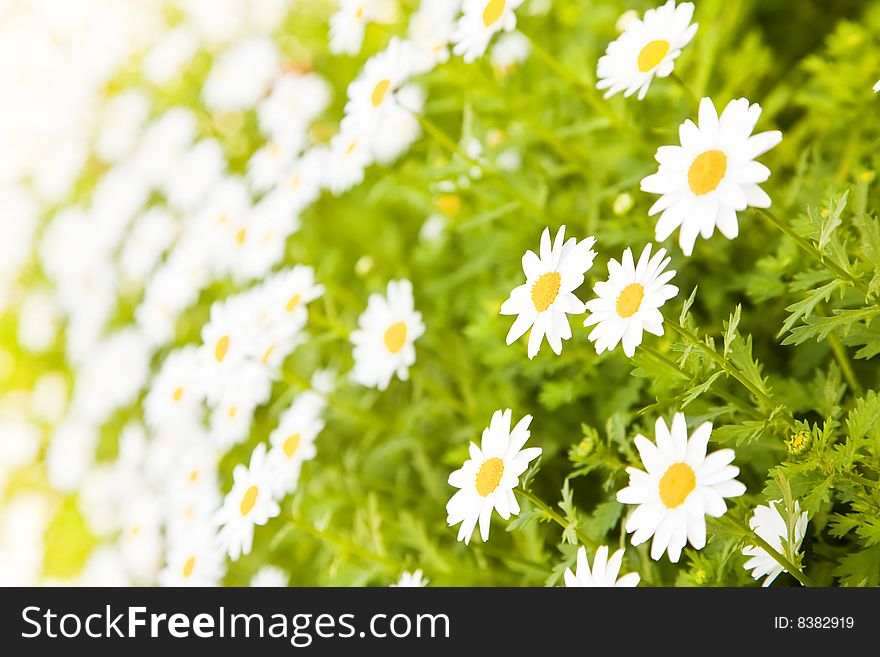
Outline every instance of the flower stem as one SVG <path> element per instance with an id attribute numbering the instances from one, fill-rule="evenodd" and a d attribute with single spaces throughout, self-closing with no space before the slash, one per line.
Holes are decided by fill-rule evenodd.
<path id="1" fill-rule="evenodd" d="M 802 249 L 822 265 L 842 279 L 848 281 L 866 297 L 868 296 L 868 287 L 858 278 L 851 273 L 832 261 L 823 257 L 820 251 L 815 246 L 799 235 L 787 224 L 782 221 L 771 212 L 763 207 L 756 210 L 769 222 L 790 238 Z"/>
<path id="2" fill-rule="evenodd" d="M 669 76 L 669 78 L 676 82 L 683 91 L 688 98 L 695 106 L 699 106 L 699 100 L 695 93 L 693 92 L 684 80 L 683 80 L 673 71 Z"/>
<path id="3" fill-rule="evenodd" d="M 732 516 L 730 521 L 740 529 L 750 535 L 750 540 L 752 540 L 789 573 L 793 576 L 803 585 L 807 587 L 814 587 L 818 585 L 799 568 L 778 551 L 771 546 L 744 522 Z"/>
<path id="4" fill-rule="evenodd" d="M 826 339 L 850 387 L 856 396 L 862 396 L 863 390 L 856 376 L 849 358 L 846 351 L 837 335 L 833 332 L 829 332 Z"/>
<path id="5" fill-rule="evenodd" d="M 531 502 L 548 518 L 552 520 L 565 530 L 568 530 L 569 524 L 563 516 L 562 516 L 531 491 L 521 488 L 516 488 L 515 492 Z M 595 543 L 584 535 L 578 530 L 576 530 L 577 537 L 581 544 L 592 547 L 591 548 L 595 547 Z"/>

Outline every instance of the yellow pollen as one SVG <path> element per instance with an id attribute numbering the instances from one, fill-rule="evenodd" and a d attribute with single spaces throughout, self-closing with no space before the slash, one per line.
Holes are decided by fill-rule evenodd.
<path id="1" fill-rule="evenodd" d="M 616 300 L 616 312 L 622 318 L 628 318 L 635 314 L 639 309 L 644 296 L 644 287 L 638 283 L 631 283 L 625 287 Z"/>
<path id="2" fill-rule="evenodd" d="M 654 40 L 645 45 L 638 55 L 638 67 L 640 71 L 644 73 L 649 71 L 656 67 L 663 59 L 669 51 L 670 47 L 670 43 L 665 40 Z"/>
<path id="3" fill-rule="evenodd" d="M 292 175 L 289 180 L 289 185 L 294 188 L 296 188 L 300 186 L 301 182 L 301 177 L 297 175 Z"/>
<path id="4" fill-rule="evenodd" d="M 355 149 L 357 146 L 357 142 L 358 141 L 355 140 L 351 141 L 345 153 L 346 155 L 350 155 Z"/>
<path id="5" fill-rule="evenodd" d="M 182 387 L 178 387 L 174 390 L 173 394 L 173 398 L 175 402 L 179 402 L 182 398 L 184 393 L 184 389 Z"/>
<path id="6" fill-rule="evenodd" d="M 387 79 L 383 79 L 375 86 L 371 96 L 371 102 L 374 108 L 378 108 L 382 103 L 390 87 L 390 80 Z"/>
<path id="7" fill-rule="evenodd" d="M 194 569 L 196 560 L 194 556 L 190 556 L 184 564 L 182 574 L 185 579 L 190 577 Z"/>
<path id="8" fill-rule="evenodd" d="M 299 434 L 294 434 L 286 439 L 283 445 L 283 450 L 287 457 L 288 458 L 292 458 L 299 446 L 301 438 Z"/>
<path id="9" fill-rule="evenodd" d="M 490 0 L 485 7 L 482 16 L 482 20 L 485 27 L 489 27 L 498 21 L 504 11 L 506 4 L 506 0 Z"/>
<path id="10" fill-rule="evenodd" d="M 239 246 L 243 245 L 246 239 L 247 235 L 247 230 L 244 228 L 240 228 L 236 234 L 235 240 Z"/>
<path id="11" fill-rule="evenodd" d="M 286 312 L 292 312 L 299 304 L 302 296 L 298 293 L 292 296 L 289 300 L 285 308 Z"/>
<path id="12" fill-rule="evenodd" d="M 362 5 L 360 6 L 359 6 L 356 12 L 356 16 L 357 20 L 362 20 L 364 16 L 365 10 L 364 6 Z"/>
<path id="13" fill-rule="evenodd" d="M 705 194 L 714 190 L 718 185 L 726 173 L 727 157 L 721 150 L 710 150 L 702 153 L 694 159 L 688 171 L 688 181 L 691 191 L 697 195 Z"/>
<path id="14" fill-rule="evenodd" d="M 268 147 L 269 152 L 272 157 L 278 157 L 281 153 L 281 149 L 277 142 L 271 142 Z"/>
<path id="15" fill-rule="evenodd" d="M 685 463 L 680 462 L 671 465 L 661 479 L 659 485 L 659 493 L 661 500 L 666 507 L 671 509 L 677 507 L 685 501 L 696 485 L 694 472 L 691 467 Z"/>
<path id="16" fill-rule="evenodd" d="M 231 406 L 228 411 L 228 415 L 230 419 L 234 419 L 237 413 L 237 407 L 235 406 Z"/>
<path id="17" fill-rule="evenodd" d="M 199 471 L 194 469 L 190 473 L 188 478 L 190 483 L 195 484 L 199 477 Z"/>
<path id="18" fill-rule="evenodd" d="M 494 457 L 484 461 L 477 474 L 476 481 L 476 489 L 479 495 L 486 497 L 497 488 L 501 480 L 504 470 L 504 462 L 499 457 Z"/>
<path id="19" fill-rule="evenodd" d="M 247 516 L 251 511 L 255 505 L 259 490 L 257 486 L 252 486 L 245 492 L 240 505 L 240 511 L 242 516 Z"/>
<path id="20" fill-rule="evenodd" d="M 141 527 L 136 525 L 131 527 L 130 531 L 130 535 L 133 537 L 137 537 L 141 532 Z"/>
<path id="21" fill-rule="evenodd" d="M 268 363 L 269 359 L 277 346 L 273 344 L 268 347 L 262 356 L 261 361 L 264 365 Z"/>
<path id="22" fill-rule="evenodd" d="M 215 358 L 218 363 L 222 362 L 226 355 L 229 349 L 230 339 L 228 335 L 223 335 L 217 342 L 215 346 L 215 353 L 214 351 Z"/>
<path id="23" fill-rule="evenodd" d="M 547 272 L 539 277 L 532 289 L 531 296 L 535 309 L 539 312 L 544 312 L 550 307 L 557 297 L 561 284 L 561 275 L 557 272 Z"/>
<path id="24" fill-rule="evenodd" d="M 393 354 L 398 353 L 403 347 L 405 343 L 407 332 L 407 325 L 403 322 L 396 322 L 387 329 L 384 334 L 384 343 L 387 349 Z"/>

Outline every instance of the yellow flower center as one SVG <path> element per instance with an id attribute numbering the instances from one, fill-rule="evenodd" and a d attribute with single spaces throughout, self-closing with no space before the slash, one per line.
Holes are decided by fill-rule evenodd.
<path id="1" fill-rule="evenodd" d="M 644 296 L 644 287 L 638 283 L 632 283 L 625 287 L 616 300 L 616 312 L 622 318 L 629 318 L 637 312 L 640 306 Z"/>
<path id="2" fill-rule="evenodd" d="M 234 419 L 237 413 L 237 407 L 235 406 L 231 406 L 228 411 L 228 415 L 230 420 Z"/>
<path id="3" fill-rule="evenodd" d="M 405 343 L 407 332 L 407 327 L 405 322 L 396 322 L 387 329 L 384 334 L 384 343 L 387 349 L 393 354 L 398 353 L 403 347 Z"/>
<path id="4" fill-rule="evenodd" d="M 175 402 L 179 402 L 182 398 L 184 393 L 184 389 L 182 387 L 178 387 L 174 390 L 173 395 L 173 399 Z"/>
<path id="5" fill-rule="evenodd" d="M 663 59 L 669 51 L 670 47 L 670 43 L 665 40 L 654 40 L 645 45 L 640 52 L 638 58 L 638 67 L 641 72 L 648 72 L 657 66 Z"/>
<path id="6" fill-rule="evenodd" d="M 695 158 L 690 166 L 688 173 L 688 181 L 691 191 L 698 196 L 714 190 L 725 175 L 727 163 L 727 156 L 721 150 L 710 150 L 702 153 Z"/>
<path id="7" fill-rule="evenodd" d="M 244 228 L 242 228 L 237 231 L 235 238 L 236 243 L 240 246 L 244 244 L 247 236 L 247 230 Z"/>
<path id="8" fill-rule="evenodd" d="M 677 507 L 684 502 L 696 484 L 694 472 L 690 466 L 682 462 L 671 465 L 661 479 L 659 485 L 659 493 L 661 500 L 666 507 L 671 509 Z"/>
<path id="9" fill-rule="evenodd" d="M 294 434 L 286 439 L 283 445 L 283 450 L 288 459 L 292 458 L 299 446 L 301 437 L 300 438 L 300 434 Z"/>
<path id="10" fill-rule="evenodd" d="M 292 312 L 299 304 L 302 296 L 298 293 L 292 296 L 289 300 L 285 308 L 286 312 Z"/>
<path id="11" fill-rule="evenodd" d="M 506 4 L 506 0 L 490 0 L 485 7 L 482 15 L 483 25 L 487 28 L 494 24 L 501 16 L 504 11 Z"/>
<path id="12" fill-rule="evenodd" d="M 264 365 L 268 364 L 270 358 L 276 347 L 276 345 L 272 343 L 265 351 L 261 359 L 261 361 Z"/>
<path id="13" fill-rule="evenodd" d="M 190 484 L 195 484 L 197 481 L 199 477 L 199 471 L 195 469 L 190 472 L 189 477 L 188 476 Z"/>
<path id="14" fill-rule="evenodd" d="M 561 275 L 557 272 L 547 272 L 538 279 L 532 289 L 531 296 L 535 309 L 539 312 L 545 312 L 555 300 L 558 294 L 561 284 Z"/>
<path id="15" fill-rule="evenodd" d="M 378 108 L 382 103 L 390 87 L 390 79 L 383 79 L 375 86 L 371 96 L 371 102 L 374 108 Z"/>
<path id="16" fill-rule="evenodd" d="M 498 487 L 504 471 L 504 462 L 499 457 L 494 457 L 485 461 L 481 466 L 476 478 L 476 489 L 479 495 L 486 497 Z"/>
<path id="17" fill-rule="evenodd" d="M 257 486 L 252 486 L 245 492 L 240 505 L 240 511 L 242 516 L 247 516 L 251 511 L 255 505 L 259 490 Z"/>
<path id="18" fill-rule="evenodd" d="M 195 567 L 196 559 L 194 556 L 190 556 L 184 564 L 182 572 L 182 576 L 186 579 L 190 577 Z"/>
<path id="19" fill-rule="evenodd" d="M 228 351 L 230 342 L 230 338 L 228 335 L 224 335 L 216 343 L 214 352 L 215 358 L 218 363 L 221 363 L 224 359 Z"/>

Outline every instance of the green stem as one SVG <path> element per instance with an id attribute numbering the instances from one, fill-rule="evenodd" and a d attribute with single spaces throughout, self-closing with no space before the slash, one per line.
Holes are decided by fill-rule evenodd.
<path id="1" fill-rule="evenodd" d="M 318 529 L 291 517 L 289 522 L 292 527 L 320 540 L 333 545 L 344 553 L 350 554 L 365 560 L 374 562 L 384 567 L 393 573 L 403 570 L 405 565 L 403 563 L 366 550 L 350 542 L 343 538 Z"/>
<path id="2" fill-rule="evenodd" d="M 695 93 L 690 88 L 684 80 L 683 80 L 673 71 L 669 76 L 669 78 L 676 82 L 695 107 L 699 105 L 699 100 Z"/>
<path id="3" fill-rule="evenodd" d="M 667 318 L 665 322 L 670 328 L 687 342 L 707 355 L 731 377 L 736 380 L 767 407 L 772 410 L 779 406 L 768 394 L 756 386 L 745 377 L 724 357 L 718 354 L 716 350 L 710 347 L 685 327 L 672 320 Z M 785 419 L 790 428 L 794 429 L 794 420 L 787 408 Z"/>
<path id="4" fill-rule="evenodd" d="M 817 586 L 815 582 L 783 555 L 771 546 L 745 523 L 737 518 L 731 516 L 731 520 L 738 528 L 751 536 L 750 540 L 754 541 L 761 548 L 789 573 L 797 579 L 802 584 L 807 587 L 813 587 Z"/>
<path id="5" fill-rule="evenodd" d="M 858 278 L 832 261 L 824 258 L 819 250 L 815 246 L 799 235 L 787 224 L 783 222 L 767 209 L 759 207 L 756 211 L 782 232 L 789 237 L 802 249 L 822 265 L 834 273 L 840 278 L 848 281 L 866 297 L 868 296 L 868 287 Z"/>
<path id="6" fill-rule="evenodd" d="M 548 518 L 552 520 L 565 530 L 569 529 L 569 524 L 566 519 L 533 493 L 531 490 L 526 490 L 522 488 L 515 488 L 515 492 L 531 502 L 534 505 Z M 576 530 L 577 537 L 581 544 L 595 548 L 594 542 L 585 536 L 579 531 Z"/>
<path id="7" fill-rule="evenodd" d="M 839 338 L 834 332 L 830 332 L 826 339 L 850 387 L 857 396 L 861 396 L 864 393 L 862 387 L 857 379 L 851 363 L 846 351 Z"/>

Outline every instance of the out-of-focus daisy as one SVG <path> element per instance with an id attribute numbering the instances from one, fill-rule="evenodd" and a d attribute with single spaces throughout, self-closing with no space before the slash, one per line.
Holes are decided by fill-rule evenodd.
<path id="1" fill-rule="evenodd" d="M 168 174 L 162 182 L 162 190 L 170 206 L 183 213 L 190 212 L 200 205 L 209 191 L 222 177 L 228 165 L 220 143 L 216 139 L 208 138 L 197 142 L 176 160 L 168 163 Z"/>
<path id="2" fill-rule="evenodd" d="M 522 0 L 463 0 L 462 13 L 457 22 L 452 37 L 454 44 L 453 54 L 461 55 L 466 63 L 470 63 L 483 55 L 492 37 L 500 31 L 510 32 L 516 25 L 516 17 L 514 10 L 522 4 Z"/>
<path id="3" fill-rule="evenodd" d="M 566 569 L 564 576 L 566 587 L 636 587 L 641 579 L 638 573 L 630 573 L 618 578 L 624 552 L 623 548 L 618 550 L 608 559 L 608 547 L 603 545 L 597 548 L 592 568 L 589 564 L 585 547 L 581 546 L 578 551 L 576 572 L 572 572 L 570 568 Z"/>
<path id="4" fill-rule="evenodd" d="M 694 10 L 694 3 L 686 2 L 676 6 L 675 0 L 669 0 L 664 6 L 647 10 L 642 19 L 632 18 L 626 21 L 624 33 L 608 46 L 606 53 L 599 59 L 597 69 L 597 89 L 606 89 L 605 98 L 623 91 L 626 98 L 637 92 L 639 100 L 643 99 L 654 77 L 666 77 L 673 71 L 674 61 L 681 53 L 681 49 L 691 41 L 698 28 L 697 23 L 691 24 Z"/>
<path id="5" fill-rule="evenodd" d="M 149 114 L 151 102 L 148 96 L 142 91 L 135 89 L 129 89 L 115 96 L 108 102 L 100 122 L 100 129 L 95 144 L 95 153 L 106 162 L 116 162 L 131 152 L 137 140 L 140 136 L 143 125 Z"/>
<path id="6" fill-rule="evenodd" d="M 402 381 L 408 380 L 410 366 L 414 365 L 416 356 L 414 343 L 425 331 L 421 313 L 415 310 L 411 282 L 406 280 L 388 282 L 386 297 L 376 292 L 369 297 L 367 308 L 358 319 L 358 329 L 352 332 L 351 339 L 354 345 L 354 367 L 351 375 L 353 380 L 363 385 L 385 390 L 395 374 Z"/>
<path id="7" fill-rule="evenodd" d="M 170 546 L 167 563 L 158 576 L 158 585 L 166 587 L 212 587 L 219 586 L 225 572 L 225 555 L 215 532 L 208 527 L 204 527 L 181 537 Z"/>
<path id="8" fill-rule="evenodd" d="M 272 496 L 273 478 L 274 474 L 267 456 L 265 443 L 260 443 L 253 451 L 249 466 L 238 464 L 233 471 L 233 485 L 216 517 L 216 521 L 220 526 L 218 537 L 222 546 L 232 560 L 236 560 L 243 554 L 248 555 L 252 548 L 254 527 L 265 523 L 280 513 L 280 507 Z"/>
<path id="9" fill-rule="evenodd" d="M 411 15 L 408 27 L 408 38 L 420 55 L 413 63 L 414 71 L 424 73 L 429 71 L 439 64 L 444 63 L 449 59 L 449 44 L 455 24 L 456 17 L 461 5 L 461 0 L 422 0 L 417 10 Z"/>
<path id="10" fill-rule="evenodd" d="M 119 267 L 123 277 L 129 281 L 142 283 L 154 269 L 174 239 L 178 230 L 174 217 L 162 207 L 153 206 L 138 218 L 124 242 L 119 261 Z"/>
<path id="11" fill-rule="evenodd" d="M 340 195 L 363 181 L 366 167 L 372 163 L 372 154 L 370 146 L 370 135 L 358 133 L 348 130 L 342 130 L 331 139 L 328 151 L 324 160 L 323 185 L 335 195 Z"/>
<path id="12" fill-rule="evenodd" d="M 880 80 L 878 80 L 873 86 L 872 88 L 875 93 L 877 93 L 879 90 L 880 92 Z"/>
<path id="13" fill-rule="evenodd" d="M 253 107 L 268 90 L 279 68 L 280 55 L 274 43 L 270 38 L 261 36 L 248 39 L 237 44 L 217 57 L 202 88 L 202 98 L 209 109 L 217 112 L 246 110 Z"/>
<path id="14" fill-rule="evenodd" d="M 716 226 L 725 237 L 732 239 L 738 235 L 737 212 L 750 207 L 768 208 L 771 204 L 770 198 L 758 185 L 770 177 L 770 169 L 753 160 L 781 142 L 782 134 L 778 131 L 769 131 L 751 135 L 762 111 L 760 106 L 742 98 L 730 101 L 719 118 L 711 99 L 702 98 L 699 109 L 699 127 L 688 118 L 679 129 L 681 146 L 661 146 L 655 156 L 659 165 L 658 172 L 643 179 L 640 186 L 643 191 L 662 195 L 649 210 L 650 215 L 661 214 L 655 228 L 656 240 L 663 241 L 680 225 L 679 243 L 685 255 L 691 255 L 698 234 L 709 239 Z"/>
<path id="15" fill-rule="evenodd" d="M 255 409 L 267 400 L 271 391 L 271 382 L 267 372 L 253 361 L 249 360 L 238 365 L 234 370 L 230 370 L 231 377 L 219 397 L 213 400 L 209 434 L 216 445 L 223 449 L 227 449 L 233 445 L 243 442 L 249 434 Z"/>
<path id="16" fill-rule="evenodd" d="M 531 415 L 526 415 L 511 429 L 512 410 L 495 411 L 489 426 L 482 432 L 481 447 L 471 441 L 470 448 L 470 457 L 461 468 L 450 474 L 448 483 L 459 489 L 446 504 L 448 526 L 462 523 L 456 539 L 468 544 L 474 529 L 478 522 L 483 542 L 488 541 L 492 511 L 496 510 L 503 519 L 519 514 L 520 508 L 513 492 L 519 481 L 519 477 L 527 470 L 529 463 L 541 454 L 541 448 L 523 448 L 530 435 Z"/>
<path id="17" fill-rule="evenodd" d="M 199 353 L 196 347 L 188 346 L 170 353 L 165 359 L 157 376 L 153 379 L 148 393 L 144 401 L 144 418 L 147 424 L 156 431 L 164 427 L 189 426 L 200 419 L 199 412 L 201 408 L 200 404 L 204 396 L 204 378 L 201 371 Z"/>
<path id="18" fill-rule="evenodd" d="M 418 569 L 413 572 L 404 571 L 401 575 L 397 582 L 390 585 L 392 587 L 426 587 L 430 579 L 425 578 L 421 569 Z"/>
<path id="19" fill-rule="evenodd" d="M 269 436 L 269 441 L 272 447 L 268 457 L 275 462 L 277 494 L 282 495 L 292 492 L 296 487 L 303 462 L 314 458 L 317 452 L 314 443 L 317 436 L 325 426 L 321 416 L 325 405 L 323 397 L 310 391 L 298 396 L 291 406 L 281 414 L 278 425 Z"/>
<path id="20" fill-rule="evenodd" d="M 226 389 L 235 384 L 243 361 L 249 356 L 251 337 L 246 321 L 247 301 L 240 297 L 232 297 L 222 301 L 218 301 L 211 305 L 210 321 L 202 327 L 201 334 L 203 344 L 201 348 L 201 366 L 206 386 L 206 393 L 209 402 L 216 403 Z"/>
<path id="21" fill-rule="evenodd" d="M 688 542 L 698 550 L 706 545 L 705 515 L 720 517 L 728 510 L 724 498 L 741 496 L 745 491 L 745 486 L 734 478 L 739 474 L 739 468 L 730 464 L 736 455 L 732 449 L 722 449 L 707 455 L 707 448 L 713 425 L 707 421 L 696 428 L 689 438 L 684 414 L 676 413 L 669 429 L 662 418 L 658 418 L 655 425 L 656 445 L 640 434 L 636 436 L 635 443 L 646 471 L 628 466 L 629 485 L 616 494 L 620 503 L 638 505 L 625 522 L 625 530 L 633 534 L 632 545 L 640 545 L 653 536 L 650 557 L 658 561 L 666 550 L 671 561 L 677 563 L 683 548 Z"/>
<path id="22" fill-rule="evenodd" d="M 184 24 L 165 32 L 155 44 L 144 56 L 141 66 L 141 71 L 146 79 L 159 86 L 167 85 L 183 72 L 198 50 L 199 46 L 198 36 L 189 24 Z"/>
<path id="23" fill-rule="evenodd" d="M 789 542 L 793 553 L 798 551 L 805 535 L 808 521 L 808 512 L 800 513 L 800 503 L 795 499 L 793 515 L 798 519 L 790 531 L 785 518 L 779 508 L 782 500 L 775 500 L 766 505 L 758 505 L 748 523 L 752 530 L 778 552 L 782 554 L 786 553 L 782 543 L 783 539 Z M 743 555 L 749 557 L 744 566 L 756 580 L 766 576 L 762 586 L 767 587 L 783 572 L 788 572 L 761 546 L 748 545 L 742 549 Z"/>
<path id="24" fill-rule="evenodd" d="M 589 335 L 589 340 L 595 342 L 596 352 L 601 354 L 606 350 L 613 350 L 620 342 L 627 357 L 632 357 L 637 346 L 641 344 L 644 330 L 658 336 L 663 336 L 663 317 L 659 309 L 665 302 L 678 294 L 678 287 L 668 284 L 675 274 L 675 270 L 664 271 L 672 258 L 666 257 L 665 249 L 660 249 L 651 257 L 652 244 L 648 244 L 635 265 L 630 247 L 624 251 L 621 263 L 612 258 L 608 264 L 609 277 L 607 281 L 595 283 L 594 291 L 598 297 L 585 303 L 590 313 L 584 322 L 584 326 L 596 325 Z"/>
<path id="25" fill-rule="evenodd" d="M 518 315 L 505 340 L 509 346 L 531 328 L 528 345 L 528 358 L 533 358 L 538 352 L 545 336 L 551 348 L 557 355 L 561 353 L 562 341 L 571 338 L 571 331 L 566 314 L 582 314 L 586 307 L 573 293 L 584 281 L 584 275 L 591 267 L 596 254 L 592 249 L 596 238 L 589 237 L 579 241 L 573 237 L 565 240 L 565 226 L 561 226 L 552 245 L 549 231 L 546 227 L 541 236 L 539 255 L 528 249 L 522 259 L 523 270 L 527 279 L 525 283 L 515 288 L 501 307 L 501 315 Z"/>
<path id="26" fill-rule="evenodd" d="M 47 351 L 55 342 L 61 318 L 60 309 L 52 294 L 48 290 L 35 289 L 26 296 L 18 311 L 18 323 L 17 338 L 20 345 L 32 353 L 41 353 Z"/>
<path id="27" fill-rule="evenodd" d="M 290 71 L 275 79 L 268 96 L 259 103 L 256 110 L 261 132 L 274 141 L 283 145 L 302 144 L 309 124 L 328 107 L 331 97 L 331 88 L 324 78 L 313 72 L 302 72 Z"/>
<path id="28" fill-rule="evenodd" d="M 332 53 L 341 54 L 355 55 L 360 51 L 363 41 L 366 24 L 374 19 L 377 0 L 340 0 L 338 10 L 330 18 L 330 33 L 329 48 Z"/>
<path id="29" fill-rule="evenodd" d="M 527 38 L 519 32 L 514 32 L 500 38 L 492 48 L 490 55 L 492 66 L 497 75 L 502 75 L 508 73 L 521 63 L 528 57 L 531 47 Z"/>
<path id="30" fill-rule="evenodd" d="M 288 586 L 289 579 L 287 573 L 278 567 L 270 565 L 260 567 L 250 580 L 250 587 L 264 588 L 269 587 L 276 588 Z"/>

